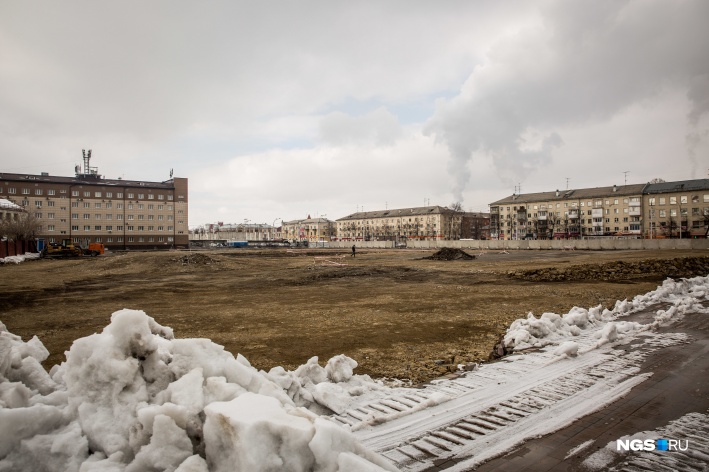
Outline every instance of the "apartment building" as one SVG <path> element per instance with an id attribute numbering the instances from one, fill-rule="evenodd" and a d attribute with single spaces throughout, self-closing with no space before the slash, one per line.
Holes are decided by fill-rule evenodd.
<path id="1" fill-rule="evenodd" d="M 74 177 L 51 176 L 46 173 L 39 175 L 0 173 L 0 199 L 6 199 L 22 207 L 35 217 L 41 225 L 39 234 L 49 242 L 58 242 L 69 237 L 76 243 L 84 245 L 93 242 L 104 243 L 108 248 L 121 249 L 153 249 L 177 247 L 188 247 L 188 180 L 184 178 L 172 178 L 163 182 L 133 181 L 118 179 L 106 179 L 99 175 L 96 169 L 89 167 L 89 161 L 85 156 L 83 173 L 78 165 Z"/>
<path id="2" fill-rule="evenodd" d="M 426 206 L 409 208 L 363 212 L 357 212 L 337 220 L 337 239 L 354 241 L 419 239 L 430 240 L 448 240 L 465 238 L 486 239 L 489 235 L 489 215 L 485 213 L 477 213 L 457 211 L 442 206 Z"/>
<path id="3" fill-rule="evenodd" d="M 490 230 L 492 239 L 564 239 L 598 237 L 670 238 L 687 237 L 705 237 L 709 226 L 709 179 L 628 185 L 525 194 L 515 194 L 490 204 Z"/>
<path id="4" fill-rule="evenodd" d="M 24 208 L 16 204 L 11 201 L 4 198 L 0 198 L 0 220 L 16 220 L 23 214 L 27 213 Z"/>
<path id="5" fill-rule="evenodd" d="M 492 239 L 566 239 L 583 237 L 616 236 L 640 237 L 642 233 L 642 197 L 645 184 L 580 189 L 524 194 L 515 194 L 490 204 L 490 230 Z"/>
<path id="6" fill-rule="evenodd" d="M 281 234 L 283 238 L 288 241 L 294 242 L 309 241 L 307 242 L 328 241 L 333 240 L 336 235 L 336 227 L 335 222 L 323 217 L 313 218 L 309 215 L 304 219 L 285 221 L 282 222 Z"/>
<path id="7" fill-rule="evenodd" d="M 645 230 L 644 235 L 648 238 L 705 238 L 709 229 L 709 179 L 691 180 L 648 184 L 644 191 L 643 199 L 644 203 Z"/>

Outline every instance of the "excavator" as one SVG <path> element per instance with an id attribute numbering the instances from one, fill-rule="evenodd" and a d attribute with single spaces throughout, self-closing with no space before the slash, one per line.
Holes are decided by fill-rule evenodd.
<path id="1" fill-rule="evenodd" d="M 105 249 L 103 244 L 99 243 L 90 243 L 88 248 L 83 248 L 79 245 L 73 243 L 72 239 L 66 238 L 59 243 L 54 242 L 47 244 L 41 253 L 41 257 L 78 257 L 86 255 L 91 256 L 96 256 L 104 254 Z"/>

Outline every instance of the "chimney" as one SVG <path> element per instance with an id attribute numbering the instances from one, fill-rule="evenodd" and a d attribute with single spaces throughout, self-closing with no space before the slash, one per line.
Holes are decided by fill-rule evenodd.
<path id="1" fill-rule="evenodd" d="M 617 187 L 614 183 L 613 190 L 613 192 L 617 192 Z"/>
<path id="2" fill-rule="evenodd" d="M 560 194 L 558 189 L 557 189 L 555 195 L 556 193 L 557 198 Z"/>

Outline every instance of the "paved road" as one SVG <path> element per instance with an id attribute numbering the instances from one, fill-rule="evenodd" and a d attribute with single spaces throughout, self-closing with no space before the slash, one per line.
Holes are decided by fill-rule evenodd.
<path id="1" fill-rule="evenodd" d="M 591 454 L 624 435 L 632 435 L 642 431 L 653 431 L 690 412 L 708 413 L 709 407 L 709 315 L 690 313 L 682 321 L 659 331 L 665 333 L 685 333 L 690 336 L 689 343 L 666 347 L 650 354 L 641 367 L 641 372 L 653 372 L 652 377 L 634 388 L 628 395 L 605 408 L 579 420 L 568 427 L 542 438 L 528 441 L 522 446 L 508 454 L 479 466 L 476 471 L 495 472 L 518 471 L 553 472 L 583 470 L 581 463 Z M 645 456 L 650 461 L 650 452 L 634 452 L 616 461 L 619 468 L 625 467 L 622 462 Z M 572 449 L 591 440 L 594 442 L 579 453 L 565 459 Z M 702 460 L 695 457 L 686 460 L 691 464 L 701 467 Z M 709 467 L 705 461 L 704 468 Z"/>

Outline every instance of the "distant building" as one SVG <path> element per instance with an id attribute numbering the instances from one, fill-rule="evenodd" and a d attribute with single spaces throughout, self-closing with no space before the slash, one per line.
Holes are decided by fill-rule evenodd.
<path id="1" fill-rule="evenodd" d="M 376 240 L 391 240 L 396 241 L 410 239 L 435 240 L 474 239 L 487 239 L 489 235 L 489 215 L 485 213 L 472 213 L 452 210 L 448 208 L 439 206 L 426 206 L 409 208 L 363 212 L 357 212 L 337 220 L 337 240 L 363 241 Z"/>
<path id="2" fill-rule="evenodd" d="M 17 220 L 22 214 L 26 214 L 27 212 L 24 208 L 16 204 L 9 200 L 0 197 L 0 220 Z"/>
<path id="3" fill-rule="evenodd" d="M 165 182 L 132 181 L 117 179 L 105 179 L 93 168 L 89 167 L 90 153 L 84 156 L 84 170 L 77 166 L 75 177 L 50 176 L 46 172 L 39 175 L 0 173 L 0 198 L 5 199 L 23 208 L 36 217 L 41 224 L 40 235 L 50 242 L 59 242 L 65 238 L 70 238 L 76 243 L 85 245 L 91 242 L 101 242 L 109 248 L 126 249 L 188 247 L 188 178 L 171 178 Z"/>
<path id="4" fill-rule="evenodd" d="M 228 241 L 272 241 L 281 239 L 281 232 L 279 227 L 275 227 L 264 223 L 220 223 L 206 224 L 190 230 L 190 241 L 201 241 L 208 240 L 219 241 L 223 240 Z"/>
<path id="5" fill-rule="evenodd" d="M 492 239 L 565 239 L 607 237 L 661 238 L 666 237 L 706 237 L 706 229 L 709 222 L 709 179 L 591 188 L 524 194 L 514 194 L 490 204 L 490 231 Z"/>
<path id="6" fill-rule="evenodd" d="M 282 229 L 281 231 L 283 239 L 293 242 L 299 242 L 306 241 L 310 242 L 325 241 L 330 241 L 336 236 L 336 226 L 334 222 L 325 218 L 311 218 L 309 214 L 308 218 L 296 220 L 286 221 L 282 222 Z"/>

